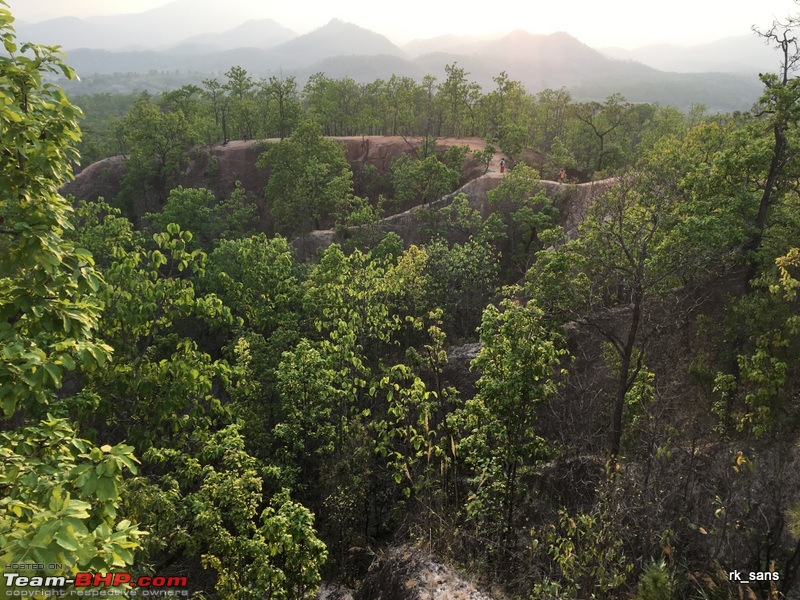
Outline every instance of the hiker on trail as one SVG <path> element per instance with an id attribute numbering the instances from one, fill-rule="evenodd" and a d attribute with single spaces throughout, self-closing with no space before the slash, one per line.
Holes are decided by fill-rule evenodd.
<path id="1" fill-rule="evenodd" d="M 561 169 L 560 173 L 559 174 L 559 184 L 561 184 L 565 181 L 566 177 L 566 173 L 565 169 Z"/>
<path id="2" fill-rule="evenodd" d="M 500 165 L 500 172 L 501 174 L 504 173 L 505 167 L 505 159 L 503 158 L 501 158 Z"/>

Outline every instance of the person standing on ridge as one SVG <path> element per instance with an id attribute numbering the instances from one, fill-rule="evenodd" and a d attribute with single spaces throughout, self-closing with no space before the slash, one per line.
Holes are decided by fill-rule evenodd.
<path id="1" fill-rule="evenodd" d="M 505 169 L 505 159 L 503 158 L 501 158 L 500 165 L 500 173 L 503 174 Z"/>

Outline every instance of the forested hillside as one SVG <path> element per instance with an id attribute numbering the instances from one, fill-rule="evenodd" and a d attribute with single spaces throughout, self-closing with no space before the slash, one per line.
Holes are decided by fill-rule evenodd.
<path id="1" fill-rule="evenodd" d="M 292 77 L 254 81 L 244 68 L 232 66 L 224 77 L 158 95 L 96 95 L 70 99 L 49 80 L 54 73 L 75 76 L 54 48 L 17 44 L 12 15 L 0 0 L 0 296 L 0 563 L 10 595 L 121 591 L 96 583 L 81 590 L 79 573 L 131 575 L 125 583 L 162 581 L 159 595 L 228 599 L 299 599 L 348 591 L 356 598 L 421 598 L 448 580 L 458 585 L 442 597 L 468 597 L 468 579 L 488 597 L 538 599 L 800 599 L 800 316 L 799 84 L 793 19 L 762 34 L 776 47 L 776 73 L 761 75 L 762 97 L 747 113 L 717 114 L 632 103 L 616 92 L 604 102 L 577 102 L 563 89 L 530 94 L 503 71 L 485 91 L 457 63 L 446 64 L 446 79 L 390 76 L 365 85 L 317 74 L 300 90 Z M 65 192 L 76 169 L 110 195 L 78 198 Z M 368 136 L 393 136 L 392 151 L 378 152 Z M 234 162 L 225 149 L 246 143 Z M 339 136 L 362 138 L 349 146 Z"/>

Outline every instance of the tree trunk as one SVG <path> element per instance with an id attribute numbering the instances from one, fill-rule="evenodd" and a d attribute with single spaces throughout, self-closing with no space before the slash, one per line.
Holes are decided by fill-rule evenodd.
<path id="1" fill-rule="evenodd" d="M 628 335 L 620 357 L 620 369 L 612 419 L 610 444 L 609 451 L 612 457 L 618 456 L 621 447 L 622 423 L 626 397 L 635 377 L 631 377 L 631 364 L 641 317 L 641 306 L 643 298 L 642 290 L 637 290 L 634 295 L 633 311 Z"/>
<path id="2" fill-rule="evenodd" d="M 746 248 L 747 252 L 755 252 L 760 248 L 767 220 L 768 213 L 777 191 L 778 180 L 783 163 L 787 143 L 784 125 L 779 120 L 774 126 L 774 142 L 772 156 L 769 169 L 760 203 L 755 225 L 756 229 L 748 241 Z M 751 283 L 757 273 L 757 261 L 751 260 L 746 273 L 746 283 L 749 290 Z"/>

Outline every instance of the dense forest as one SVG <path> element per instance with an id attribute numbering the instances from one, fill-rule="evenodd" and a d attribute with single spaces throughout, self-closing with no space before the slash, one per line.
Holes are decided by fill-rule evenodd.
<path id="1" fill-rule="evenodd" d="M 703 105 L 697 105 L 689 117 L 674 108 L 628 102 L 619 92 L 600 102 L 574 102 L 567 88 L 545 90 L 533 96 L 503 71 L 494 78 L 495 88 L 485 93 L 456 62 L 445 66 L 446 78 L 442 82 L 429 75 L 421 81 L 395 76 L 362 85 L 350 78 L 332 79 L 321 72 L 311 76 L 301 91 L 292 76 L 255 80 L 242 67 L 230 67 L 223 80 L 206 78 L 201 87 L 190 84 L 154 97 L 147 93 L 81 95 L 72 99 L 86 112 L 80 149 L 83 165 L 111 155 L 145 152 L 150 153 L 154 148 L 141 148 L 144 141 L 157 146 L 162 138 L 172 138 L 174 154 L 185 156 L 194 145 L 224 143 L 235 139 L 286 138 L 301 122 L 311 120 L 319 125 L 324 136 L 388 136 L 481 137 L 490 139 L 497 150 L 514 157 L 527 148 L 551 157 L 553 165 L 576 167 L 586 172 L 619 170 L 632 163 L 638 147 L 696 122 L 706 113 Z"/>
<path id="2" fill-rule="evenodd" d="M 49 78 L 75 75 L 55 48 L 18 43 L 11 14 L 0 0 L 0 191 L 0 457 L 0 568 L 32 578 L 90 572 L 185 578 L 191 598 L 309 599 L 324 581 L 357 590 L 394 547 L 414 547 L 456 568 L 498 598 L 772 599 L 800 597 L 800 304 L 800 130 L 800 82 L 792 71 L 799 57 L 792 18 L 760 34 L 776 47 L 777 73 L 762 75 L 763 95 L 749 113 L 710 114 L 628 102 L 618 93 L 601 102 L 574 102 L 564 88 L 531 95 L 503 72 L 486 92 L 454 63 L 443 81 L 391 77 L 365 86 L 316 74 L 301 91 L 291 77 L 254 81 L 244 69 L 161 94 L 66 96 Z M 176 183 L 203 148 L 259 139 L 257 168 L 269 179 L 257 194 L 238 185 L 227 195 Z M 121 155 L 126 173 L 118 195 L 104 199 L 65 197 L 61 187 L 92 162 Z M 348 162 L 338 136 L 399 136 L 408 148 L 385 169 Z M 307 261 L 297 255 L 297 241 L 321 228 L 336 231 L 336 239 Z M 386 228 L 386 217 L 411 210 L 413 236 Z M 478 176 L 486 183 L 480 204 L 461 187 Z M 219 166 L 206 154 L 204 176 L 214 179 Z M 482 139 L 479 151 L 459 143 L 466 137 Z M 355 598 L 380 597 L 362 587 Z"/>

